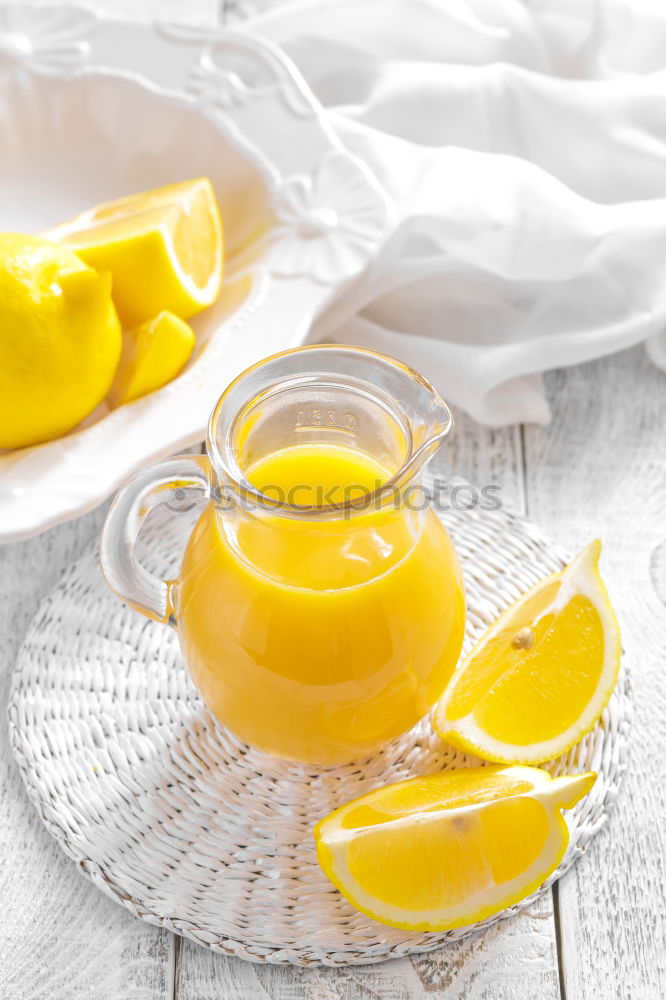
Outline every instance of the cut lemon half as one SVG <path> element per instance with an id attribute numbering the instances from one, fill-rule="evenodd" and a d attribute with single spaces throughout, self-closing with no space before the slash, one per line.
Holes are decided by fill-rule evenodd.
<path id="1" fill-rule="evenodd" d="M 123 325 L 131 328 L 167 310 L 182 318 L 188 318 L 213 303 L 219 294 L 222 279 L 223 249 L 222 226 L 218 206 L 211 183 L 207 178 L 197 178 L 102 204 L 45 233 L 46 238 L 66 245 L 89 265 L 99 271 L 111 271 L 113 299 Z"/>
<path id="2" fill-rule="evenodd" d="M 411 930 L 440 931 L 475 923 L 523 899 L 536 889 L 560 863 L 570 838 L 561 810 L 572 806 L 591 789 L 596 777 L 593 773 L 552 779 L 547 772 L 537 768 L 491 766 L 461 769 L 409 780 L 374 791 L 343 806 L 318 823 L 314 832 L 319 863 L 330 880 L 357 909 L 383 923 Z"/>
<path id="3" fill-rule="evenodd" d="M 489 760 L 507 763 L 535 764 L 561 755 L 593 728 L 607 703 L 617 681 L 621 655 L 619 628 L 597 565 L 602 545 L 595 540 L 567 568 L 545 579 L 502 614 L 457 669 L 434 712 L 433 723 L 442 740 Z"/>

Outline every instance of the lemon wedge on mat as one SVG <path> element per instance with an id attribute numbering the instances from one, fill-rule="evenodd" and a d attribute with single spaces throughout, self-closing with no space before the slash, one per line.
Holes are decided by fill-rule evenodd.
<path id="1" fill-rule="evenodd" d="M 104 399 L 114 376 L 121 351 L 121 328 L 111 297 L 111 280 L 108 273 L 101 275 L 85 264 L 70 250 L 33 236 L 9 233 L 0 235 L 0 448 L 17 448 L 47 441 L 70 431 Z"/>
<path id="2" fill-rule="evenodd" d="M 571 807 L 590 790 L 597 776 L 591 773 L 552 779 L 547 772 L 536 768 L 487 766 L 439 773 L 387 786 L 348 803 L 317 824 L 315 832 L 318 859 L 325 874 L 357 909 L 384 923 L 411 930 L 440 931 L 478 922 L 531 894 L 558 865 L 567 847 L 569 832 L 560 810 Z"/>
<path id="3" fill-rule="evenodd" d="M 561 755 L 593 727 L 607 703 L 617 681 L 621 652 L 619 628 L 598 568 L 601 544 L 595 540 L 564 570 L 545 579 L 503 613 L 494 625 L 488 630 L 454 674 L 434 712 L 433 723 L 442 740 L 489 760 L 507 763 L 535 764 Z"/>
<path id="4" fill-rule="evenodd" d="M 195 336 L 190 326 L 183 320 L 168 311 L 163 311 L 158 316 L 124 333 L 121 359 L 115 379 L 108 396 L 109 403 L 114 407 L 133 401 L 165 385 L 178 375 L 190 357 L 195 344 Z"/>
<path id="5" fill-rule="evenodd" d="M 186 319 L 213 303 L 219 294 L 222 276 L 223 240 L 221 218 L 211 182 L 206 178 L 198 178 L 122 198 L 96 207 L 45 233 L 47 239 L 65 244 L 91 267 L 112 273 L 114 301 L 124 327 L 133 327 L 166 310 Z"/>

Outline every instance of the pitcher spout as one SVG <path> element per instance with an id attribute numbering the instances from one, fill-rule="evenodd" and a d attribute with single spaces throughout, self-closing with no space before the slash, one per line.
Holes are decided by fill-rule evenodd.
<path id="1" fill-rule="evenodd" d="M 416 477 L 436 454 L 453 428 L 454 419 L 449 407 L 434 387 L 414 371 L 413 376 L 418 385 L 418 396 L 411 419 L 412 435 L 412 447 L 406 457 L 403 465 L 394 478 L 393 485 L 399 487 L 404 486 Z"/>

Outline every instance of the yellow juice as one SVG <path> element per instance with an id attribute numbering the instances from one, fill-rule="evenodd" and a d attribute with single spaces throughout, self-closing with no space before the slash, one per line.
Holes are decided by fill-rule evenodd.
<path id="1" fill-rule="evenodd" d="M 210 504 L 202 514 L 187 546 L 179 579 L 172 586 L 172 600 L 180 625 L 181 643 L 194 680 L 211 710 L 246 742 L 283 757 L 328 765 L 357 758 L 412 727 L 438 699 L 457 662 L 463 638 L 465 607 L 459 564 L 449 537 L 433 511 L 390 506 L 331 518 L 297 518 L 261 511 L 221 510 Z M 250 482 L 269 496 L 302 505 L 337 501 L 371 491 L 389 478 L 389 472 L 366 454 L 334 444 L 299 444 L 267 456 L 245 471 Z"/>

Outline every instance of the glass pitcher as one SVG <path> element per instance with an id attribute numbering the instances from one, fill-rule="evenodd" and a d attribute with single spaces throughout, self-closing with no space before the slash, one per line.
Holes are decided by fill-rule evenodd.
<path id="1" fill-rule="evenodd" d="M 190 675 L 212 713 L 246 742 L 280 757 L 328 766 L 361 758 L 412 727 L 438 700 L 458 660 L 464 633 L 465 603 L 459 564 L 451 541 L 419 485 L 419 475 L 452 427 L 452 417 L 444 401 L 421 376 L 397 360 L 358 348 L 329 345 L 299 348 L 276 355 L 247 370 L 228 387 L 210 416 L 206 455 L 181 456 L 147 467 L 122 487 L 109 513 L 102 539 L 102 565 L 107 581 L 122 600 L 140 612 L 176 628 Z M 177 495 L 182 505 L 203 495 L 208 501 L 188 541 L 178 577 L 166 583 L 152 576 L 135 560 L 133 546 L 147 511 Z"/>

